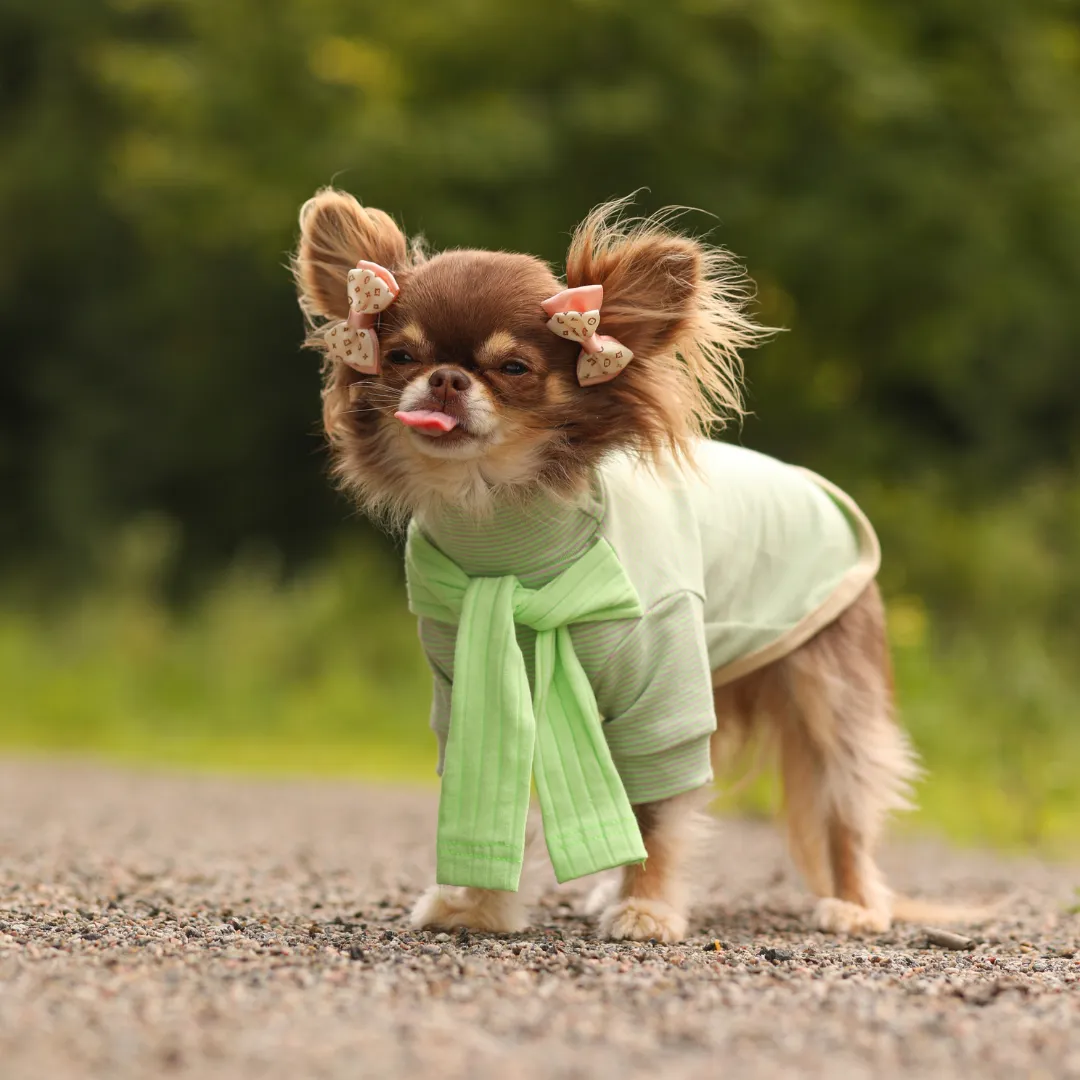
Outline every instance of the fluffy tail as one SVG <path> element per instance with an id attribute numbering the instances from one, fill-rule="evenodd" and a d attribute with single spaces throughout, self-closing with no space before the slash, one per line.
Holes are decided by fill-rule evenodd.
<path id="1" fill-rule="evenodd" d="M 954 925 L 980 923 L 986 921 L 995 915 L 1007 901 L 1007 898 L 993 904 L 977 906 L 972 905 L 943 903 L 897 895 L 893 897 L 892 914 L 895 921 L 914 923 L 928 923 Z"/>

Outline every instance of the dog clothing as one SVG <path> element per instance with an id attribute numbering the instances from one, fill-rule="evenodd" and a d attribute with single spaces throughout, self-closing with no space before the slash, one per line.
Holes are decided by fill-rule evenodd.
<path id="1" fill-rule="evenodd" d="M 430 584 L 457 574 L 461 599 L 474 579 L 506 579 L 506 589 L 544 590 L 600 545 L 610 550 L 636 597 L 637 607 L 615 618 L 567 619 L 560 639 L 590 683 L 609 756 L 630 804 L 652 802 L 698 788 L 712 779 L 708 740 L 716 727 L 712 691 L 791 652 L 842 613 L 876 575 L 880 557 L 877 539 L 867 519 L 847 495 L 811 472 L 730 444 L 699 440 L 687 465 L 668 458 L 651 468 L 630 455 L 615 455 L 597 469 L 590 489 L 576 501 L 539 496 L 521 502 L 503 501 L 481 519 L 449 506 L 412 522 L 407 560 L 411 606 L 420 616 L 420 638 L 435 679 L 431 725 L 438 739 L 443 773 L 451 718 L 460 609 L 432 599 Z M 526 685 L 536 691 L 537 620 L 512 618 Z M 573 597 L 581 611 L 593 611 L 591 574 L 573 579 Z M 471 626 L 471 649 L 493 670 L 482 625 Z M 624 807 L 613 803 L 601 812 L 624 822 Z M 537 776 L 546 832 L 550 814 Z M 452 884 L 484 884 L 455 874 Z M 486 808 L 497 818 L 498 799 Z M 459 702 L 457 716 L 471 707 Z"/>
<path id="2" fill-rule="evenodd" d="M 601 538 L 557 577 L 538 589 L 527 588 L 514 576 L 470 577 L 415 530 L 410 535 L 408 553 L 410 607 L 418 613 L 456 626 L 454 679 L 440 799 L 436 874 L 438 883 L 517 890 L 522 865 L 531 780 L 535 778 L 549 854 L 559 882 L 646 858 L 639 829 L 605 739 L 595 695 L 573 648 L 569 627 L 584 623 L 639 619 L 643 613 L 636 593 L 612 547 Z M 518 625 L 535 632 L 534 668 L 531 681 L 516 635 Z"/>

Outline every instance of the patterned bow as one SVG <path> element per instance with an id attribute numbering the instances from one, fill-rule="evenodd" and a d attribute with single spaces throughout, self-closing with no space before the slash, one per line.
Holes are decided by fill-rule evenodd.
<path id="1" fill-rule="evenodd" d="M 616 377 L 633 359 L 633 352 L 614 338 L 597 333 L 603 296 L 603 285 L 588 285 L 561 291 L 543 302 L 541 306 L 550 317 L 546 325 L 558 336 L 578 341 L 581 345 L 577 368 L 578 381 L 581 386 L 603 383 Z"/>
<path id="2" fill-rule="evenodd" d="M 394 302 L 400 290 L 393 274 L 387 269 L 376 263 L 362 260 L 347 275 L 347 296 L 350 308 L 348 319 L 335 324 L 327 330 L 324 336 L 329 356 L 364 374 L 378 374 L 380 361 L 379 343 L 376 332 L 377 316 Z"/>

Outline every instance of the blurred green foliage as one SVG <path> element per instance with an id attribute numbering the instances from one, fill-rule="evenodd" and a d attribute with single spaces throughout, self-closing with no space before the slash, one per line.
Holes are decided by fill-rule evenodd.
<path id="1" fill-rule="evenodd" d="M 182 613 L 164 601 L 162 583 L 174 551 L 175 535 L 165 522 L 150 519 L 124 532 L 116 571 L 72 603 L 49 611 L 6 610 L 0 614 L 0 676 L 6 710 L 4 742 L 24 749 L 82 751 L 140 761 L 278 771 L 351 772 L 430 780 L 434 769 L 434 745 L 424 722 L 430 696 L 430 676 L 417 647 L 414 621 L 400 602 L 401 583 L 377 560 L 356 550 L 283 582 L 272 558 L 250 558 L 235 566 Z"/>
<path id="2" fill-rule="evenodd" d="M 388 546 L 355 520 L 324 482 L 315 361 L 297 350 L 302 331 L 285 265 L 300 201 L 332 179 L 434 243 L 529 250 L 559 263 L 571 227 L 597 201 L 644 186 L 642 209 L 673 203 L 702 208 L 685 223 L 744 256 L 759 285 L 760 318 L 789 330 L 747 360 L 751 417 L 735 438 L 824 472 L 860 498 L 879 526 L 887 554 L 882 582 L 909 641 L 898 651 L 903 704 L 939 781 L 925 787 L 927 812 L 959 833 L 1031 838 L 1055 835 L 1080 805 L 1075 756 L 1080 700 L 1080 487 L 1076 475 L 1080 418 L 1080 8 L 1074 0 L 915 0 L 895 6 L 856 0 L 424 0 L 365 8 L 329 0 L 0 0 L 0 439 L 3 737 L 25 743 L 162 749 L 233 761 L 286 745 L 283 762 L 325 752 L 340 763 L 423 744 L 424 678 Z M 161 516 L 173 550 L 140 579 L 126 525 L 147 512 Z"/>

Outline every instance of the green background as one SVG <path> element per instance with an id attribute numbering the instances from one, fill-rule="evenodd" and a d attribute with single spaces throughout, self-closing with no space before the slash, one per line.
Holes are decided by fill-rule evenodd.
<path id="1" fill-rule="evenodd" d="M 747 359 L 749 419 L 727 436 L 821 471 L 856 495 L 880 528 L 902 711 L 930 768 L 916 822 L 962 839 L 1074 849 L 1080 836 L 1080 574 L 1075 556 L 1080 538 L 1080 5 L 1062 0 L 916 0 L 894 5 L 846 0 L 424 0 L 368 6 L 329 0 L 0 0 L 0 656 L 0 746 L 85 752 L 177 765 L 429 777 L 434 752 L 425 725 L 427 678 L 403 599 L 397 552 L 328 487 L 319 427 L 317 359 L 298 350 L 302 330 L 285 265 L 301 200 L 331 179 L 440 246 L 522 249 L 559 262 L 574 224 L 598 201 L 638 189 L 640 209 L 692 205 L 686 226 L 738 252 L 759 284 L 758 317 L 787 331 Z M 741 803 L 761 810 L 772 793 L 758 784 Z"/>

